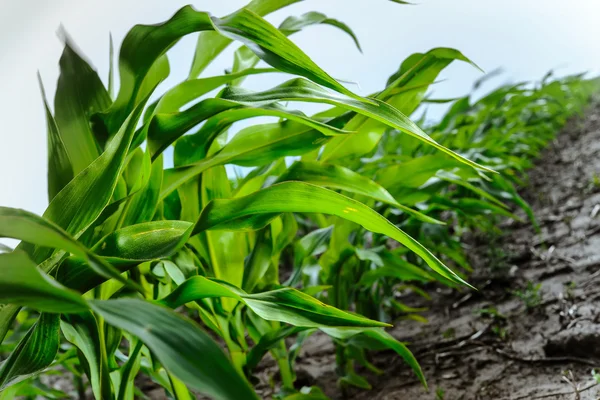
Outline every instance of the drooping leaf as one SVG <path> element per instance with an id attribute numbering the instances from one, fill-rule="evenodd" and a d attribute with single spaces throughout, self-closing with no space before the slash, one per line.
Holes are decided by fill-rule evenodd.
<path id="1" fill-rule="evenodd" d="M 325 187 L 343 190 L 352 193 L 363 195 L 382 202 L 389 204 L 414 217 L 424 222 L 438 224 L 444 224 L 433 218 L 398 203 L 386 189 L 369 179 L 356 172 L 344 167 L 332 164 L 328 164 L 306 161 L 296 161 L 279 179 L 279 181 L 294 180 L 302 181 Z"/>
<path id="2" fill-rule="evenodd" d="M 366 229 L 376 233 L 384 234 L 401 243 L 424 259 L 431 268 L 441 275 L 452 281 L 463 284 L 468 284 L 445 265 L 417 241 L 395 226 L 375 211 L 357 201 L 323 188 L 306 183 L 296 182 L 284 182 L 243 197 L 229 200 L 216 200 L 205 207 L 194 229 L 193 234 L 210 229 L 256 229 L 264 226 L 278 214 L 284 212 L 295 212 L 320 213 L 334 215 L 361 225 Z"/>
<path id="3" fill-rule="evenodd" d="M 87 310 L 86 302 L 76 293 L 64 287 L 38 270 L 35 264 L 27 256 L 24 252 L 18 250 L 12 253 L 0 254 L 0 274 L 2 278 L 0 282 L 0 303 L 28 306 L 41 311 L 58 313 L 65 312 L 79 312 Z"/>
<path id="4" fill-rule="evenodd" d="M 260 293 L 248 294 L 237 288 L 224 282 L 217 282 L 200 276 L 196 276 L 189 279 L 161 301 L 161 303 L 173 308 L 192 301 L 212 297 L 225 297 L 234 298 L 242 302 L 263 319 L 284 322 L 297 326 L 310 327 L 333 326 L 349 326 L 360 327 L 389 326 L 384 323 L 372 320 L 340 310 L 325 304 L 306 294 L 292 288 L 284 288 Z"/>
<path id="5" fill-rule="evenodd" d="M 248 383 L 235 369 L 217 343 L 213 340 L 193 322 L 164 307 L 137 299 L 118 299 L 120 300 L 90 301 L 91 308 L 103 317 L 107 323 L 118 327 L 138 337 L 153 353 L 167 370 L 187 385 L 215 399 L 232 400 L 259 399 Z M 168 332 L 164 327 L 169 327 Z"/>
<path id="6" fill-rule="evenodd" d="M 430 84 L 434 83 L 439 73 L 453 61 L 458 60 L 474 64 L 460 52 L 454 49 L 446 48 L 435 48 L 426 53 L 416 53 L 410 56 L 402 63 L 398 72 L 389 78 L 386 89 L 374 95 L 376 99 L 383 101 L 403 114 L 409 116 L 416 110 L 424 96 Z M 347 129 L 360 131 L 353 137 L 335 139 L 325 147 L 321 158 L 324 162 L 350 156 L 361 156 L 370 152 L 376 146 L 384 132 L 389 128 L 382 121 L 368 120 L 359 115 L 348 123 Z"/>
<path id="7" fill-rule="evenodd" d="M 305 327 L 289 326 L 285 326 L 278 329 L 273 330 L 262 336 L 259 341 L 248 353 L 246 368 L 250 371 L 254 370 L 267 352 L 273 347 L 279 344 L 281 340 L 298 333 L 310 329 Z"/>
<path id="8" fill-rule="evenodd" d="M 401 342 L 400 342 L 388 333 L 382 329 L 369 329 L 356 336 L 353 337 L 350 341 L 354 343 L 359 343 L 366 348 L 381 349 L 382 347 L 390 349 L 394 351 L 403 358 L 406 363 L 411 367 L 426 390 L 427 390 L 427 384 L 424 375 L 418 362 L 410 350 Z M 363 340 L 363 337 L 367 338 L 378 343 L 379 347 L 373 344 Z"/>
<path id="9" fill-rule="evenodd" d="M 153 158 L 160 154 L 163 150 L 186 132 L 203 121 L 231 110 L 237 111 L 236 115 L 238 119 L 262 116 L 273 116 L 283 118 L 301 123 L 319 131 L 326 135 L 336 135 L 348 133 L 312 119 L 297 111 L 289 110 L 275 104 L 252 107 L 246 106 L 239 102 L 217 98 L 210 98 L 202 101 L 186 110 L 179 113 L 167 113 L 155 115 L 148 126 L 148 142 Z"/>
<path id="10" fill-rule="evenodd" d="M 351 37 L 359 51 L 362 51 L 358 39 L 350 27 L 338 20 L 328 17 L 323 13 L 313 11 L 304 14 L 299 17 L 289 17 L 284 20 L 278 28 L 286 35 L 290 35 L 308 26 L 320 24 L 330 25 L 340 29 Z"/>
<path id="11" fill-rule="evenodd" d="M 71 237 L 63 229 L 49 221 L 32 213 L 22 210 L 4 207 L 0 207 L 0 237 L 7 237 L 22 240 L 29 243 L 35 244 L 44 248 L 55 248 L 69 251 L 74 254 L 85 259 L 90 268 L 101 275 L 107 278 L 114 278 L 125 284 L 129 284 L 127 280 L 121 276 L 119 271 L 106 262 L 99 258 Z"/>
<path id="12" fill-rule="evenodd" d="M 201 32 L 199 35 L 193 61 L 189 75 L 189 79 L 197 78 L 208 65 L 232 42 L 232 38 L 220 35 L 218 32 Z M 244 7 L 260 16 L 264 16 L 287 6 L 303 0 L 253 0 Z"/>
<path id="13" fill-rule="evenodd" d="M 210 157 L 203 159 L 204 150 L 199 155 L 189 141 L 184 142 L 181 147 L 176 146 L 176 154 L 180 154 L 180 164 L 185 164 L 187 160 L 195 163 L 186 165 L 165 171 L 164 182 L 160 198 L 164 198 L 182 184 L 214 165 L 235 164 L 244 166 L 263 165 L 286 156 L 301 155 L 318 148 L 330 138 L 320 131 L 294 121 L 283 121 L 285 122 L 252 126 L 242 130 L 219 152 Z M 252 116 L 252 110 L 231 110 L 238 115 L 226 115 L 229 111 L 216 115 L 223 116 L 225 121 L 235 120 L 240 116 L 237 112 Z M 191 150 L 183 150 L 187 146 L 191 146 Z M 332 127 L 330 133 L 336 132 Z M 183 151 L 189 154 L 182 155 Z"/>
<path id="14" fill-rule="evenodd" d="M 478 169 L 490 171 L 489 169 L 469 160 L 439 144 L 401 112 L 392 106 L 378 99 L 373 99 L 369 102 L 358 100 L 340 93 L 336 93 L 325 89 L 305 79 L 298 78 L 284 83 L 269 90 L 255 93 L 233 87 L 226 88 L 222 97 L 245 104 L 254 105 L 284 100 L 327 103 L 353 111 L 408 134 L 440 150 L 461 162 Z"/>

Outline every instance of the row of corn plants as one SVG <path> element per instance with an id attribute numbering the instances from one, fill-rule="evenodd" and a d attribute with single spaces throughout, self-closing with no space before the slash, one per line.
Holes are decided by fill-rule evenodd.
<path id="1" fill-rule="evenodd" d="M 369 199 L 356 191 L 354 197 L 370 206 L 427 248 L 464 280 L 472 270 L 467 256 L 468 248 L 461 239 L 466 232 L 483 233 L 494 237 L 502 233 L 497 227 L 501 219 L 507 218 L 530 223 L 538 230 L 534 214 L 526 201 L 519 196 L 517 189 L 527 185 L 526 171 L 569 118 L 582 112 L 593 94 L 600 90 L 600 79 L 584 79 L 582 74 L 552 80 L 550 72 L 540 83 L 521 83 L 502 86 L 473 101 L 470 96 L 447 100 L 429 99 L 424 90 L 419 93 L 421 103 L 452 103 L 441 121 L 425 128 L 432 138 L 446 147 L 477 162 L 491 167 L 499 173 L 489 174 L 469 167 L 437 152 L 397 130 L 389 129 L 377 137 L 372 149 L 356 147 L 355 152 L 339 161 L 383 189 L 388 198 Z M 326 231 L 331 239 L 318 252 L 319 257 L 295 265 L 294 278 L 287 282 L 298 288 L 329 284 L 327 300 L 336 307 L 352 310 L 370 318 L 387 322 L 409 319 L 426 322 L 420 314 L 424 309 L 406 306 L 400 299 L 411 292 L 428 300 L 427 290 L 435 282 L 461 289 L 452 275 L 428 266 L 425 258 L 418 257 L 407 247 L 398 246 L 386 236 L 339 218 L 319 216 L 310 220 L 307 225 L 317 230 L 307 236 Z M 355 366 L 378 373 L 378 368 L 369 363 L 365 351 L 370 347 L 337 341 L 338 374 L 343 377 L 353 377 L 343 381 L 362 388 L 371 387 L 365 379 L 356 375 Z M 445 49 L 435 49 L 428 53 L 409 56 L 400 70 L 409 70 L 412 58 L 423 59 Z M 410 115 L 416 108 L 404 108 L 400 102 L 399 109 Z M 305 161 L 301 161 L 291 167 L 301 168 Z M 428 125 L 422 116 L 419 125 Z M 476 89 L 488 76 L 475 84 Z"/>
<path id="2" fill-rule="evenodd" d="M 441 48 L 409 56 L 381 91 L 365 97 L 353 93 L 319 67 L 289 39 L 289 35 L 322 23 L 343 31 L 358 45 L 358 40 L 348 25 L 315 11 L 285 20 L 277 29 L 262 17 L 300 0 L 254 0 L 247 6 L 221 19 L 186 6 L 161 25 L 135 25 L 124 38 L 118 57 L 119 89 L 114 96 L 112 67 L 107 86 L 67 38 L 52 111 L 43 94 L 47 123 L 49 205 L 42 217 L 20 209 L 0 208 L 0 236 L 22 241 L 15 249 L 0 248 L 0 343 L 7 356 L 0 366 L 0 400 L 18 396 L 64 398 L 66 394 L 45 384 L 39 372 L 69 374 L 82 399 L 89 388 L 95 399 L 132 399 L 141 394 L 133 380 L 142 373 L 164 388 L 170 399 L 189 399 L 200 393 L 216 399 L 256 399 L 254 372 L 267 353 L 278 364 L 278 397 L 293 399 L 325 399 L 317 387 L 297 388 L 294 365 L 304 340 L 319 330 L 335 342 L 340 386 L 370 387 L 354 369 L 357 364 L 378 371 L 368 361 L 367 350 L 393 349 L 427 386 L 418 363 L 406 346 L 384 331 L 398 312 L 416 316 L 395 298 L 399 290 L 423 291 L 421 283 L 435 281 L 456 287 L 465 286 L 466 262 L 460 244 L 461 231 L 485 225 L 491 215 L 512 215 L 504 202 L 509 201 L 529 210 L 513 188 L 523 180 L 522 172 L 565 119 L 582 108 L 595 82 L 573 77 L 530 87 L 520 85 L 502 88 L 474 103 L 468 98 L 456 100 L 441 123 L 425 131 L 409 118 L 425 100 L 439 73 L 453 61 L 471 62 L 457 50 Z M 183 36 L 200 32 L 188 79 L 162 92 L 156 89 L 169 74 L 167 51 Z M 227 46 L 238 44 L 231 70 L 221 76 L 201 77 L 204 70 Z M 253 92 L 240 87 L 252 75 L 284 73 L 292 78 L 265 91 Z M 276 122 L 250 125 L 230 135 L 229 128 L 237 122 L 263 116 L 276 117 Z M 289 107 L 289 103 L 321 103 L 327 110 L 311 116 Z M 228 166 L 250 167 L 250 173 L 233 177 Z M 173 148 L 173 167 L 165 168 L 164 150 Z"/>

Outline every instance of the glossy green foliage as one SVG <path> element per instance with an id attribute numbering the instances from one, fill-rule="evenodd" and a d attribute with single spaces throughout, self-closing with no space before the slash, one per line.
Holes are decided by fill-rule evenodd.
<path id="1" fill-rule="evenodd" d="M 427 98 L 427 91 L 443 69 L 455 61 L 472 62 L 456 49 L 438 48 L 409 56 L 380 91 L 366 98 L 353 93 L 310 59 L 289 37 L 318 24 L 342 30 L 360 50 L 358 38 L 344 22 L 318 12 L 289 17 L 277 29 L 262 17 L 300 0 L 256 0 L 222 19 L 187 5 L 162 24 L 133 26 L 122 43 L 118 58 L 119 88 L 113 100 L 112 67 L 107 90 L 92 66 L 68 39 L 61 60 L 53 114 L 44 98 L 47 125 L 49 206 L 42 216 L 11 208 L 0 208 L 0 236 L 22 240 L 16 249 L 0 248 L 0 351 L 7 354 L 0 368 L 0 385 L 6 396 L 60 394 L 41 387 L 35 375 L 60 365 L 81 385 L 86 381 L 96 399 L 132 400 L 137 395 L 136 376 L 142 373 L 165 390 L 165 398 L 190 399 L 198 392 L 213 399 L 256 399 L 252 374 L 268 352 L 280 369 L 273 381 L 281 399 L 326 398 L 317 388 L 298 388 L 294 366 L 302 345 L 317 329 L 330 336 L 335 343 L 340 386 L 370 387 L 368 381 L 354 370 L 358 364 L 377 371 L 368 361 L 368 351 L 390 349 L 403 358 L 426 388 L 425 376 L 409 349 L 385 331 L 397 316 L 419 319 L 418 311 L 402 304 L 395 296 L 398 291 L 411 291 L 427 297 L 420 284 L 437 281 L 450 286 L 464 286 L 468 267 L 459 238 L 466 229 L 489 229 L 494 216 L 515 217 L 511 204 L 531 212 L 517 193 L 525 169 L 566 119 L 581 108 L 598 82 L 572 77 L 531 87 L 504 87 L 474 102 L 467 98 L 456 100 L 438 125 L 424 127 L 410 117 Z M 200 33 L 189 78 L 158 95 L 155 90 L 171 73 L 166 52 L 185 35 Z M 245 78 L 281 72 L 294 76 L 283 84 L 253 93 L 241 87 Z M 219 76 L 199 75 L 232 42 L 238 42 L 231 71 Z M 319 103 L 328 110 L 311 116 L 287 106 L 287 101 Z M 236 122 L 262 116 L 277 117 L 277 122 L 250 125 L 236 132 Z M 166 167 L 167 149 L 173 148 L 173 168 Z M 262 59 L 269 67 L 256 68 Z"/>

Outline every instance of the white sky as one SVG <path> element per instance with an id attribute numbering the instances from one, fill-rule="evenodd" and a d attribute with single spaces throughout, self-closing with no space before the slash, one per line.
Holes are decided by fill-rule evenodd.
<path id="1" fill-rule="evenodd" d="M 414 6 L 397 5 L 385 0 L 306 0 L 271 15 L 267 19 L 278 24 L 288 15 L 298 15 L 314 9 L 347 23 L 358 35 L 365 54 L 359 53 L 346 35 L 330 27 L 312 27 L 293 36 L 293 40 L 333 77 L 360 83 L 353 90 L 365 94 L 382 88 L 389 75 L 395 71 L 403 59 L 412 53 L 442 46 L 457 48 L 488 72 L 502 66 L 506 73 L 489 84 L 488 88 L 504 82 L 538 79 L 549 69 L 559 67 L 558 72 L 562 74 L 584 71 L 600 72 L 600 0 L 419 0 L 421 4 Z M 177 9 L 191 1 L 171 0 L 3 0 L 0 5 L 0 108 L 2 122 L 0 137 L 0 205 L 22 208 L 41 214 L 47 205 L 46 184 L 46 130 L 42 104 L 35 73 L 40 70 L 51 105 L 58 73 L 58 62 L 63 47 L 56 35 L 57 28 L 62 24 L 105 81 L 108 74 L 108 35 L 111 31 L 117 48 L 129 28 L 137 23 L 157 23 L 169 18 Z M 441 74 L 447 80 L 433 88 L 437 97 L 456 97 L 469 92 L 472 84 L 482 74 L 462 62 L 454 65 Z M 169 53 L 172 73 L 170 84 L 183 80 L 189 70 L 195 39 L 193 35 L 186 38 Z M 246 4 L 241 0 L 205 1 L 192 1 L 196 9 L 209 11 L 220 17 Z M 233 47 L 208 68 L 205 76 L 219 74 L 230 65 Z M 248 80 L 248 86 L 254 89 L 269 87 L 279 82 L 265 76 Z"/>

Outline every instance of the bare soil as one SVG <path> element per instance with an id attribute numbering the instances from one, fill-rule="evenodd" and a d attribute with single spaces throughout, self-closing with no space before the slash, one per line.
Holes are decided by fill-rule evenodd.
<path id="1" fill-rule="evenodd" d="M 600 369 L 600 102 L 595 102 L 582 117 L 574 117 L 545 151 L 530 172 L 528 185 L 521 193 L 532 206 L 540 226 L 538 233 L 530 222 L 505 221 L 501 225 L 503 236 L 492 239 L 479 237 L 466 238 L 471 245 L 469 255 L 475 270 L 469 280 L 479 291 L 453 291 L 442 287 L 434 288 L 431 301 L 410 297 L 402 300 L 413 306 L 430 308 L 424 315 L 430 323 L 401 320 L 391 332 L 396 338 L 407 343 L 421 364 L 429 384 L 429 392 L 425 391 L 410 370 L 395 353 L 381 352 L 372 356 L 372 362 L 384 372 L 380 376 L 361 370 L 374 388 L 368 391 L 352 390 L 342 394 L 336 384 L 335 361 L 330 340 L 323 335 L 313 335 L 305 345 L 297 364 L 299 385 L 318 385 L 333 399 L 377 400 L 408 399 L 511 399 L 600 399 L 600 387 L 592 377 L 592 368 Z M 267 367 L 259 377 L 263 382 L 261 394 L 268 399 L 275 392 L 268 388 L 273 370 Z"/>

